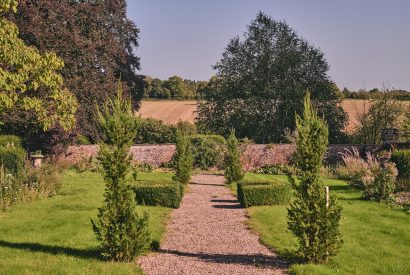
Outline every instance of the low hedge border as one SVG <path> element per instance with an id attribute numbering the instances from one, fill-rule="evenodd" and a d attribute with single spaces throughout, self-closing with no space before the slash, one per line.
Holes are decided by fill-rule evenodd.
<path id="1" fill-rule="evenodd" d="M 179 182 L 173 181 L 137 181 L 130 186 L 135 193 L 136 197 L 136 203 L 140 205 L 161 206 L 173 208 L 179 208 L 181 200 L 183 196 L 184 188 Z"/>
<path id="2" fill-rule="evenodd" d="M 247 207 L 265 205 L 281 205 L 289 203 L 291 199 L 292 193 L 292 189 L 290 184 L 286 182 L 276 181 L 242 181 L 238 182 L 237 191 L 237 195 L 238 199 L 243 207 Z"/>

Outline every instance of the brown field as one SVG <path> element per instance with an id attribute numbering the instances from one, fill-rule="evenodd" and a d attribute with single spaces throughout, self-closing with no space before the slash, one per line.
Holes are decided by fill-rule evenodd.
<path id="1" fill-rule="evenodd" d="M 166 123 L 172 124 L 176 124 L 179 120 L 183 121 L 194 122 L 196 115 L 196 101 L 143 101 L 140 111 L 137 114 L 144 118 L 148 118 L 150 117 L 161 120 Z M 356 100 L 348 99 L 343 101 L 343 106 L 344 110 L 348 113 L 349 117 L 349 123 L 347 127 L 348 131 L 352 130 L 356 124 L 356 118 L 357 114 L 361 114 L 365 112 L 369 107 L 369 102 L 365 100 Z"/>

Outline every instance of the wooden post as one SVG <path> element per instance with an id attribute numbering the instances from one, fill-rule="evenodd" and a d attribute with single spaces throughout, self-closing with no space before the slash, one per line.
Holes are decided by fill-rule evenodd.
<path id="1" fill-rule="evenodd" d="M 326 200 L 326 208 L 329 208 L 329 187 L 327 186 L 325 186 Z"/>

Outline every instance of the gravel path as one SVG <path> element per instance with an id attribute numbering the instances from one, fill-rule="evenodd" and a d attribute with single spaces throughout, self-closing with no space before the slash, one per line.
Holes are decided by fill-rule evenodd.
<path id="1" fill-rule="evenodd" d="M 236 199 L 224 185 L 224 180 L 223 176 L 205 175 L 194 176 L 189 186 L 189 191 L 185 194 L 180 208 L 173 211 L 161 248 L 159 253 L 152 253 L 137 260 L 146 274 L 264 274 L 285 274 L 286 270 L 283 262 L 279 261 L 271 251 L 259 243 L 258 236 L 249 231 L 246 227 L 246 210 L 240 207 Z"/>

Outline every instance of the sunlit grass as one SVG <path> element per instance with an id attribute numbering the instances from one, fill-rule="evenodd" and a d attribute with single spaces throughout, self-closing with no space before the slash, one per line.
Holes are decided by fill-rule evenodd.
<path id="1" fill-rule="evenodd" d="M 394 208 L 382 203 L 362 200 L 360 191 L 352 188 L 344 181 L 327 179 L 325 184 L 330 186 L 331 193 L 335 195 L 343 208 L 341 224 L 341 231 L 343 235 L 344 244 L 339 254 L 327 264 L 319 265 L 293 264 L 290 272 L 301 274 L 410 274 L 410 263 L 409 259 L 410 245 L 410 215 L 400 208 Z M 282 256 L 291 256 L 296 247 L 296 240 L 287 228 L 287 213 L 286 206 L 261 206 L 248 208 L 250 219 L 248 223 L 251 229 L 260 234 L 262 242 L 274 249 Z M 275 176 L 247 174 L 246 179 L 275 179 L 286 180 L 285 176 Z"/>
<path id="2" fill-rule="evenodd" d="M 36 202 L 18 205 L 11 212 L 0 213 L 0 274 L 114 274 L 142 274 L 136 263 L 113 263 L 100 260 L 98 249 L 98 244 L 93 233 L 90 220 L 96 217 L 98 207 L 102 206 L 103 198 L 104 183 L 100 175 L 95 173 L 85 173 L 79 174 L 72 172 L 67 172 L 64 176 L 64 185 L 57 196 Z M 165 230 L 166 222 L 172 209 L 160 207 L 147 207 L 137 206 L 138 211 L 147 211 L 150 216 L 150 226 L 154 240 L 159 241 Z M 169 179 L 172 175 L 168 173 L 139 173 L 139 179 Z"/>

